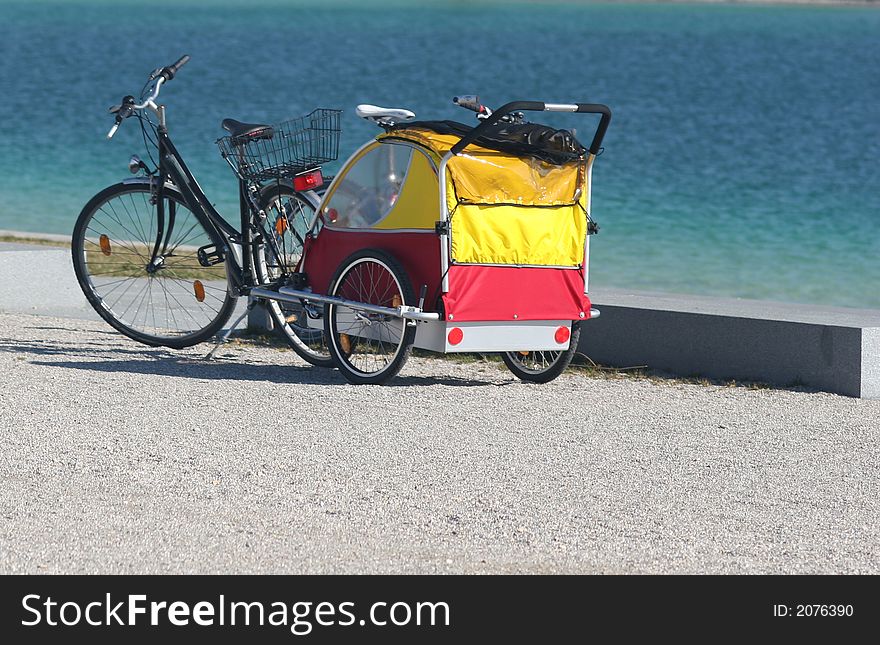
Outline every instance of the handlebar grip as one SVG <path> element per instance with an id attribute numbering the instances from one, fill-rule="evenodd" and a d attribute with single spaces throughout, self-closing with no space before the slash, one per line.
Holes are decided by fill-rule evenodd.
<path id="1" fill-rule="evenodd" d="M 116 113 L 115 121 L 111 129 L 107 135 L 107 139 L 112 139 L 119 128 L 122 122 L 132 114 L 134 110 L 132 105 L 123 105 Z"/>
<path id="2" fill-rule="evenodd" d="M 478 95 L 465 95 L 463 96 L 452 97 L 453 103 L 463 108 L 471 110 L 479 114 L 483 114 L 485 112 L 485 108 L 480 104 Z"/>
<path id="3" fill-rule="evenodd" d="M 188 55 L 183 55 L 172 65 L 163 68 L 159 75 L 165 78 L 166 82 L 172 80 L 176 74 L 184 65 L 188 63 L 191 57 Z"/>
<path id="4" fill-rule="evenodd" d="M 171 67 L 175 73 L 182 67 L 189 62 L 191 57 L 188 55 L 182 55 Z"/>

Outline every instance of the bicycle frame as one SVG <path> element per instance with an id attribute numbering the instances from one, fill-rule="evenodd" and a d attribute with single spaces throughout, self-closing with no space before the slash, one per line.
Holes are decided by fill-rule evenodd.
<path id="1" fill-rule="evenodd" d="M 253 250 L 255 242 L 250 220 L 252 207 L 248 194 L 249 186 L 244 180 L 239 179 L 240 231 L 236 229 L 220 215 L 210 202 L 174 145 L 164 124 L 160 124 L 157 129 L 159 162 L 157 187 L 155 192 L 158 226 L 152 261 L 164 252 L 174 225 L 175 215 L 173 202 L 168 202 L 171 206 L 166 219 L 164 195 L 166 181 L 170 181 L 183 196 L 187 205 L 194 213 L 199 212 L 208 220 L 223 243 L 222 252 L 226 261 L 232 263 L 228 275 L 239 295 L 245 295 L 253 286 Z M 234 244 L 241 248 L 240 256 L 234 252 Z M 164 231 L 167 220 L 168 232 Z"/>

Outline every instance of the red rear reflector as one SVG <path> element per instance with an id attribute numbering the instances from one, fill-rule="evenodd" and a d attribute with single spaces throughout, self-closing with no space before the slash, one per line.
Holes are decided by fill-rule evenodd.
<path id="1" fill-rule="evenodd" d="M 323 184 L 323 177 L 320 170 L 315 170 L 295 176 L 293 180 L 295 191 L 304 191 L 316 189 Z"/>
<path id="2" fill-rule="evenodd" d="M 558 344 L 564 344 L 569 340 L 570 336 L 570 332 L 569 328 L 562 326 L 557 328 L 554 336 L 555 340 Z"/>
<path id="3" fill-rule="evenodd" d="M 450 345 L 457 345 L 461 343 L 463 339 L 463 331 L 459 328 L 455 326 L 448 334 L 448 341 Z"/>

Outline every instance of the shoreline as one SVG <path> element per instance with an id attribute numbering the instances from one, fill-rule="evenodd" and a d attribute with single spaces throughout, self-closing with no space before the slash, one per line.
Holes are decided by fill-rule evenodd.
<path id="1" fill-rule="evenodd" d="M 6 242 L 23 243 L 31 243 L 36 245 L 40 245 L 48 243 L 57 244 L 64 243 L 69 246 L 71 239 L 71 235 L 53 234 L 49 233 L 31 232 L 4 229 L 0 229 L 0 241 Z"/>

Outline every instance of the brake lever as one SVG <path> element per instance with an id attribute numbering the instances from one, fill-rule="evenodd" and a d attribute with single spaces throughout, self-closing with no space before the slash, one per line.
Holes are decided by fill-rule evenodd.
<path id="1" fill-rule="evenodd" d="M 154 69 L 149 76 L 148 81 L 149 82 L 155 80 L 160 74 L 164 68 L 160 67 L 155 69 Z"/>
<path id="2" fill-rule="evenodd" d="M 121 105 L 111 107 L 110 112 L 116 114 L 115 122 L 113 126 L 107 134 L 107 139 L 112 139 L 122 122 L 132 114 L 135 103 L 134 98 L 130 94 L 129 96 L 124 97 Z"/>

